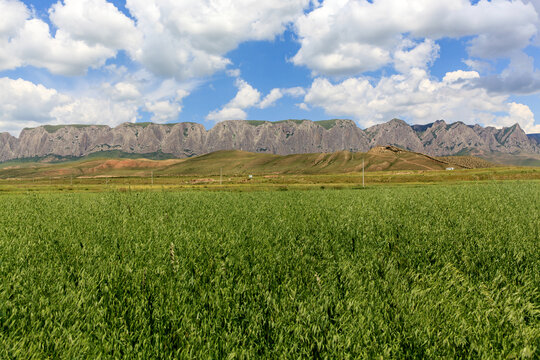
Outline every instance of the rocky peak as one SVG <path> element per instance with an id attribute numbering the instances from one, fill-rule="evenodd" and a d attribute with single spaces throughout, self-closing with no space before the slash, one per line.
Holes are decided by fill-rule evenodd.
<path id="1" fill-rule="evenodd" d="M 6 133 L 0 134 L 0 161 L 20 158 L 43 157 L 51 155 L 60 156 L 82 156 L 101 151 L 116 150 L 128 153 L 144 154 L 161 152 L 180 157 L 199 155 L 219 150 L 239 150 L 278 154 L 334 152 L 344 150 L 354 152 L 365 151 L 377 146 L 393 146 L 432 155 L 452 155 L 473 152 L 485 153 L 494 151 L 508 153 L 519 152 L 540 153 L 540 148 L 534 138 L 529 138 L 518 125 L 502 129 L 468 126 L 461 122 L 448 124 L 442 119 L 426 125 L 409 125 L 402 120 L 397 119 L 362 130 L 352 120 L 333 119 L 324 121 L 290 120 L 273 122 L 265 121 L 223 121 L 207 131 L 202 124 L 194 123 L 160 124 L 144 123 L 126 123 L 113 128 L 106 126 L 71 125 L 63 126 L 45 126 L 23 130 L 18 139 Z"/>
<path id="2" fill-rule="evenodd" d="M 527 134 L 527 137 L 537 145 L 540 145 L 540 133 L 536 133 L 538 134 Z"/>
<path id="3" fill-rule="evenodd" d="M 512 152 L 518 152 L 522 151 L 527 152 L 533 152 L 535 147 L 521 127 L 517 124 L 510 127 L 506 127 L 498 131 L 495 135 L 495 137 L 499 143 L 507 148 Z"/>
<path id="4" fill-rule="evenodd" d="M 404 120 L 394 119 L 386 123 L 373 126 L 365 130 L 366 135 L 371 139 L 369 143 L 370 147 L 389 145 L 394 145 L 409 150 L 418 152 L 423 150 L 423 146 L 418 136 L 411 126 L 408 125 Z"/>

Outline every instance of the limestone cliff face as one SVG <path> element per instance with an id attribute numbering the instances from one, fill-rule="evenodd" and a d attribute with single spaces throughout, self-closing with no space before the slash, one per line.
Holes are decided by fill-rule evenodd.
<path id="1" fill-rule="evenodd" d="M 403 120 L 394 119 L 389 122 L 371 127 L 365 130 L 366 133 L 370 140 L 370 149 L 377 146 L 394 145 L 409 150 L 417 152 L 422 152 L 424 149 L 422 142 L 411 126 L 410 126 Z"/>
<path id="2" fill-rule="evenodd" d="M 424 151 L 432 155 L 442 156 L 449 154 L 456 154 L 469 151 L 473 149 L 477 152 L 491 152 L 489 144 L 485 141 L 470 127 L 460 122 L 449 124 L 441 120 L 434 123 L 423 132 L 417 133 L 424 147 Z"/>
<path id="3" fill-rule="evenodd" d="M 517 124 L 511 127 L 500 129 L 489 127 L 469 126 L 460 122 L 448 124 L 441 120 L 431 124 L 410 126 L 401 120 L 394 120 L 362 130 L 352 120 L 333 120 L 318 122 L 303 120 L 291 120 L 278 122 L 230 121 L 221 122 L 209 130 L 197 123 L 182 123 L 166 125 L 125 123 L 114 128 L 106 126 L 46 126 L 23 130 L 18 139 L 6 133 L 0 134 L 0 161 L 23 158 L 43 157 L 49 155 L 78 157 L 101 151 L 116 150 L 128 153 L 144 154 L 161 152 L 179 157 L 186 157 L 203 154 L 219 150 L 234 149 L 283 155 L 297 153 L 336 152 L 341 150 L 366 151 L 376 146 L 393 145 L 410 150 L 435 155 L 450 155 L 466 153 L 479 154 L 493 152 L 516 153 L 540 153 L 540 146 L 534 138 L 529 138 Z"/>
<path id="4" fill-rule="evenodd" d="M 17 157 L 16 151 L 17 143 L 17 139 L 8 133 L 0 133 L 0 161 L 3 161 L 5 159 L 12 159 Z"/>

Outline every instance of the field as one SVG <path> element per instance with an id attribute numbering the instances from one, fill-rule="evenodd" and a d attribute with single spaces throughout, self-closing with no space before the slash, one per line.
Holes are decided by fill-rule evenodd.
<path id="1" fill-rule="evenodd" d="M 252 192 L 168 191 L 158 184 L 152 191 L 131 191 L 125 188 L 95 193 L 6 192 L 0 196 L 0 358 L 40 359 L 45 358 L 334 358 L 539 358 L 540 350 L 540 184 L 537 180 L 429 185 L 373 186 L 363 189 L 296 191 L 258 191 Z"/>

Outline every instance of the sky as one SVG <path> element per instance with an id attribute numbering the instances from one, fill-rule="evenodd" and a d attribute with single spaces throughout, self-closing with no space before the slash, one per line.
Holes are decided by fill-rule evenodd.
<path id="1" fill-rule="evenodd" d="M 352 119 L 363 129 L 398 117 L 412 124 L 426 124 L 440 119 L 501 128 L 517 123 L 528 133 L 540 133 L 540 0 L 273 0 L 269 1 L 251 0 L 89 0 L 37 1 L 0 0 L 0 131 L 17 136 L 23 128 L 51 124 L 101 124 L 116 126 L 122 123 L 150 121 L 158 123 L 197 122 L 208 128 L 223 120 Z"/>

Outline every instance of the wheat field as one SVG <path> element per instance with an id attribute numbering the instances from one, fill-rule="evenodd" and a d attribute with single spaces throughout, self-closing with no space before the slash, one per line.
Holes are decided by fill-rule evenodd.
<path id="1" fill-rule="evenodd" d="M 424 185 L 350 190 L 227 192 L 122 192 L 55 194 L 4 194 L 0 199 L 0 359 L 138 358 L 142 359 L 205 358 L 249 359 L 256 358 L 485 358 L 538 358 L 540 349 L 540 187 L 538 181 L 428 186 Z"/>

